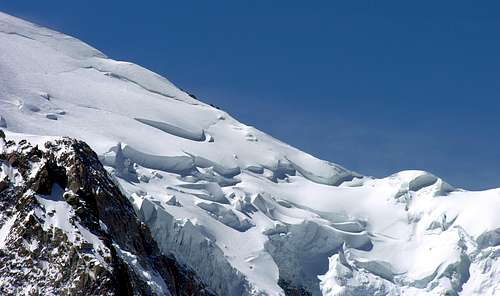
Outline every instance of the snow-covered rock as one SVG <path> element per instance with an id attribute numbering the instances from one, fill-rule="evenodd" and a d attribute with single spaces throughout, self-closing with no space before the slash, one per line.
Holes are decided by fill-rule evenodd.
<path id="1" fill-rule="evenodd" d="M 98 160 L 97 156 L 85 143 L 68 139 L 45 139 L 42 145 L 33 145 L 25 140 L 16 141 L 2 138 L 0 142 L 1 183 L 0 198 L 0 294 L 5 295 L 180 295 L 185 296 L 194 294 L 211 295 L 194 273 L 180 264 L 174 259 L 161 254 L 147 227 L 141 223 L 128 199 L 124 196 Z"/>
<path id="2" fill-rule="evenodd" d="M 472 192 L 457 189 L 432 174 L 421 171 L 403 171 L 382 179 L 366 177 L 335 164 L 318 159 L 239 122 L 228 114 L 197 100 L 157 74 L 134 64 L 112 60 L 97 50 L 73 38 L 0 13 L 0 124 L 9 139 L 15 139 L 19 145 L 44 145 L 48 136 L 70 136 L 88 143 L 148 229 L 163 254 L 196 273 L 196 277 L 218 295 L 493 295 L 500 294 L 499 273 L 500 189 Z M 8 215 L 0 221 L 0 247 L 3 251 L 9 244 L 8 236 L 17 216 Z M 111 246 L 125 263 L 136 271 L 137 255 L 124 248 Z M 38 200 L 45 208 L 72 214 L 73 208 L 46 197 Z M 1 177 L 13 184 L 23 183 L 16 175 L 16 168 L 2 163 Z M 49 224 L 64 231 L 68 224 L 46 218 Z M 149 286 L 155 294 L 163 294 L 162 285 L 155 282 Z M 27 241 L 27 248 L 35 249 L 35 243 Z M 151 281 L 159 278 L 150 274 Z"/>

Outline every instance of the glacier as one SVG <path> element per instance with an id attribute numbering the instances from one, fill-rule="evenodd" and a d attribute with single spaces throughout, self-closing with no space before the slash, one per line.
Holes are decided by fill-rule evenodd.
<path id="1" fill-rule="evenodd" d="M 67 136 L 85 141 L 97 154 L 101 162 L 130 201 L 162 251 L 196 272 L 197 276 L 218 295 L 500 295 L 500 189 L 469 191 L 457 188 L 428 172 L 412 170 L 404 171 L 379 179 L 353 172 L 337 164 L 318 159 L 235 119 L 225 112 L 202 102 L 178 88 L 165 78 L 133 63 L 111 60 L 105 54 L 74 38 L 0 12 L 0 126 L 8 138 L 27 139 L 32 143 L 44 143 L 51 136 Z M 6 228 L 10 227 L 8 220 L 0 227 L 0 246 Z M 1 174 L 13 174 L 3 168 Z"/>

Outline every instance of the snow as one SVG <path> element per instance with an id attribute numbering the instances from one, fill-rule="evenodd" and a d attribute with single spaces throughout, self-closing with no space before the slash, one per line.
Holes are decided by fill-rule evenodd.
<path id="1" fill-rule="evenodd" d="M 176 87 L 166 79 L 140 66 L 107 58 L 104 54 L 73 38 L 0 13 L 0 123 L 9 139 L 25 139 L 40 146 L 54 136 L 69 136 L 85 140 L 96 152 L 103 163 L 132 202 L 138 214 L 148 226 L 163 252 L 173 255 L 181 263 L 190 266 L 219 295 L 285 295 L 278 283 L 279 277 L 316 295 L 341 295 L 350 293 L 360 295 L 440 295 L 446 292 L 468 295 L 495 295 L 499 292 L 500 189 L 472 192 L 456 189 L 438 177 L 423 171 L 403 171 L 381 179 L 367 177 L 300 151 L 252 127 L 242 124 L 225 112 L 198 101 Z M 67 219 L 72 209 L 59 200 L 60 192 L 48 197 L 36 197 L 49 210 L 55 210 L 57 214 L 46 220 L 47 225 L 74 232 Z M 2 164 L 1 176 L 15 180 L 16 172 Z M 79 229 L 84 239 L 99 247 L 97 238 Z M 164 291 L 154 274 L 143 274 Z M 133 266 L 134 259 L 124 251 L 119 252 Z M 9 229 L 4 222 L 0 234 Z"/>
<path id="2" fill-rule="evenodd" d="M 92 244 L 93 248 L 92 250 L 93 254 L 103 266 L 109 266 L 101 254 L 110 254 L 110 251 L 99 238 L 77 222 L 74 221 L 75 214 L 73 209 L 63 198 L 64 191 L 58 184 L 53 185 L 51 194 L 47 196 L 37 194 L 36 199 L 43 208 L 35 211 L 36 216 L 43 221 L 43 227 L 45 231 L 53 230 L 55 228 L 62 230 L 67 236 L 69 241 L 77 245 L 81 244 L 83 242 Z"/>
<path id="3" fill-rule="evenodd" d="M 19 173 L 17 169 L 5 163 L 1 163 L 0 168 L 0 180 L 2 180 L 6 179 L 6 178 L 12 182 L 13 186 L 18 186 L 22 185 L 23 181 L 21 174 Z"/>
<path id="4" fill-rule="evenodd" d="M 70 241 L 75 241 L 75 237 L 72 237 L 75 232 L 74 229 L 75 226 L 71 224 L 69 218 L 74 216 L 74 212 L 71 206 L 64 201 L 63 196 L 64 191 L 58 184 L 54 185 L 50 196 L 37 196 L 37 200 L 44 209 L 44 213 L 53 213 L 53 215 L 47 215 L 48 217 L 41 216 L 38 218 L 45 218 L 44 225 L 44 231 L 52 227 L 56 227 L 62 230 L 66 233 L 71 236 L 69 237 Z"/>
<path id="5" fill-rule="evenodd" d="M 14 215 L 10 217 L 3 223 L 3 224 L 0 229 L 0 249 L 4 249 L 6 246 L 8 236 L 13 225 L 17 217 Z"/>
<path id="6" fill-rule="evenodd" d="M 148 284 L 157 295 L 162 295 L 169 296 L 171 295 L 166 284 L 158 273 L 158 272 L 142 268 L 138 261 L 137 256 L 131 253 L 120 248 L 120 246 L 116 244 L 112 244 L 117 251 L 118 256 L 122 258 L 134 271 L 138 276 L 144 280 L 144 282 Z"/>

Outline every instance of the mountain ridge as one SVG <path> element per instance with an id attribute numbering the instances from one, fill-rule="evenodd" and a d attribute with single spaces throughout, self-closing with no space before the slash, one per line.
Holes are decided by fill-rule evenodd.
<path id="1" fill-rule="evenodd" d="M 65 138 L 45 142 L 43 147 L 33 146 L 25 140 L 17 142 L 0 139 L 2 148 L 0 159 L 2 163 L 2 172 L 8 172 L 2 181 L 2 220 L 6 221 L 2 227 L 2 259 L 0 263 L 0 288 L 3 294 L 60 295 L 136 295 L 160 294 L 171 295 L 211 295 L 193 276 L 191 271 L 185 270 L 172 259 L 161 255 L 146 226 L 140 222 L 127 198 L 122 195 L 99 162 L 92 150 L 85 143 Z M 25 274 L 17 269 L 30 269 L 29 273 Z M 135 259 L 134 265 L 129 258 Z"/>
<path id="2" fill-rule="evenodd" d="M 286 144 L 252 127 L 242 124 L 225 112 L 197 100 L 157 74 L 134 64 L 111 60 L 99 51 L 73 38 L 0 13 L 0 122 L 8 139 L 24 140 L 40 147 L 53 136 L 67 136 L 85 141 L 93 150 L 119 190 L 131 205 L 136 216 L 147 226 L 160 252 L 194 273 L 195 277 L 216 295 L 364 295 L 457 295 L 494 295 L 500 288 L 495 282 L 499 277 L 500 205 L 500 189 L 473 192 L 456 189 L 439 178 L 425 171 L 404 171 L 379 179 L 363 176 L 334 163 L 323 161 Z M 117 232 L 124 236 L 126 230 L 118 228 Z"/>

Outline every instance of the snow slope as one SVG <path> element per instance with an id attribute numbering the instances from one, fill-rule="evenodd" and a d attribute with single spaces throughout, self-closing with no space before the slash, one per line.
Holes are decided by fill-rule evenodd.
<path id="1" fill-rule="evenodd" d="M 161 249 L 196 271 L 199 277 L 219 295 L 282 295 L 298 292 L 315 295 L 441 295 L 445 293 L 469 295 L 494 295 L 500 293 L 500 189 L 472 192 L 456 189 L 437 177 L 422 171 L 404 171 L 382 179 L 365 177 L 333 163 L 320 160 L 237 121 L 228 114 L 195 99 L 164 78 L 135 64 L 112 60 L 97 50 L 73 38 L 0 13 L 0 126 L 9 137 L 27 137 L 34 141 L 40 136 L 68 136 L 84 140 L 90 145 L 133 203 L 139 215 L 148 226 Z"/>

